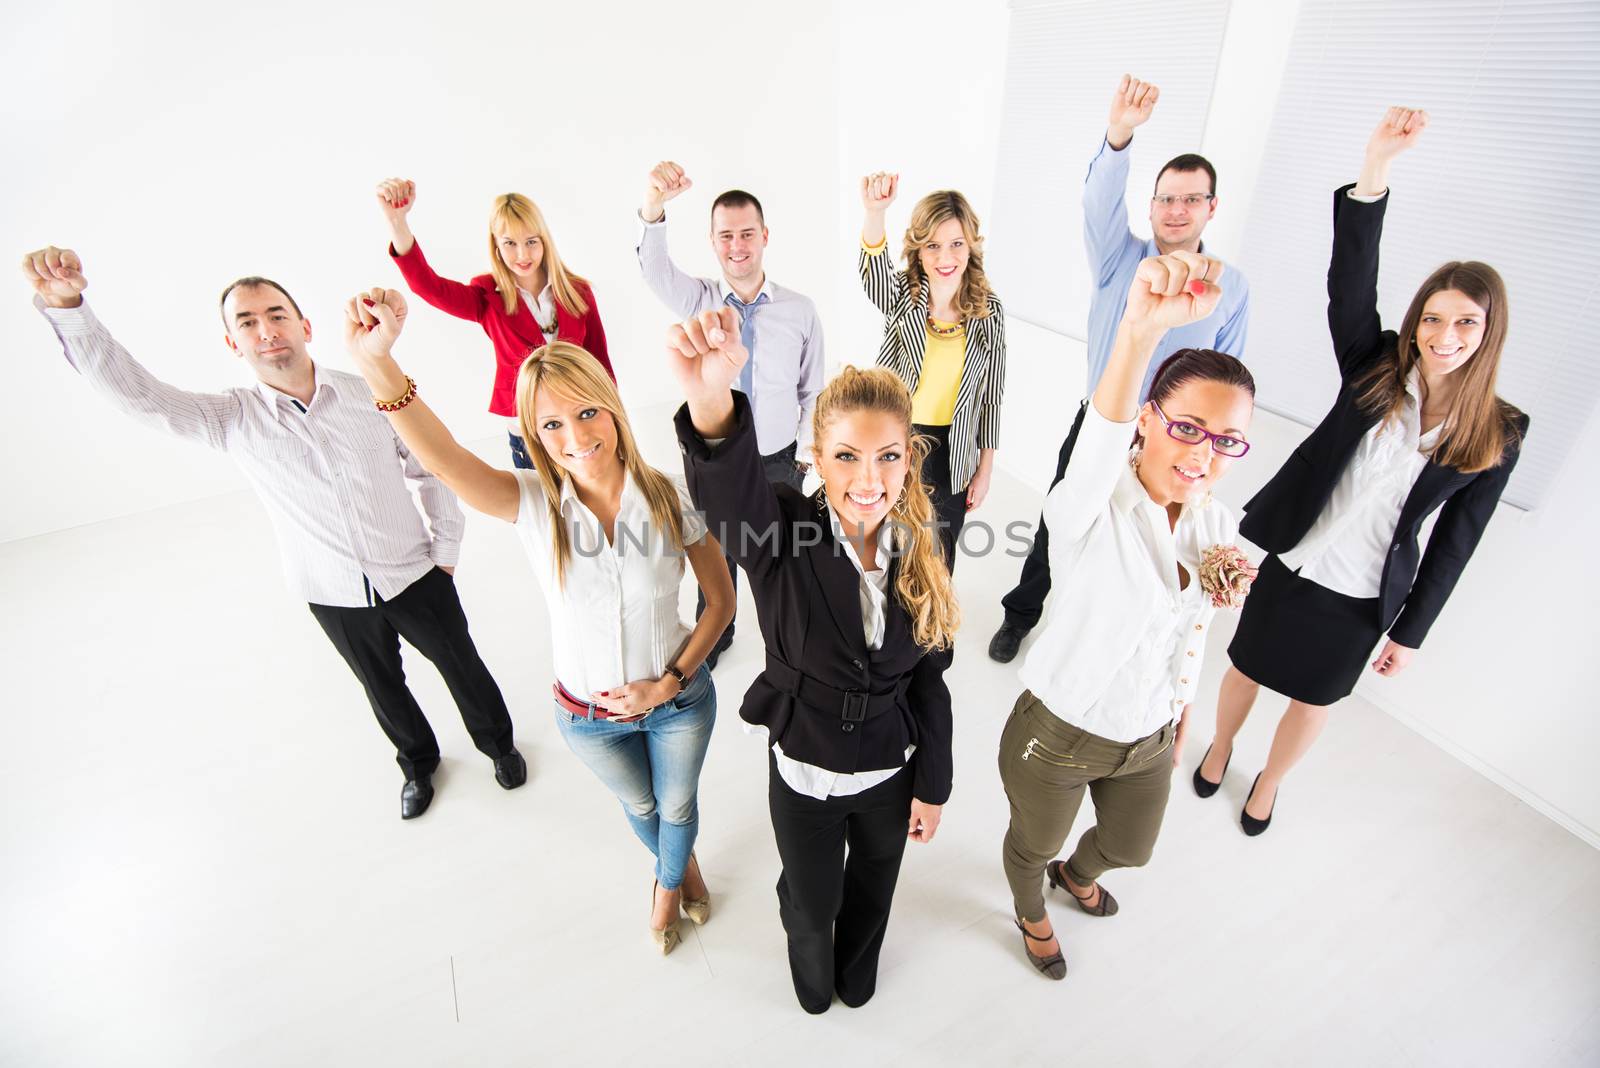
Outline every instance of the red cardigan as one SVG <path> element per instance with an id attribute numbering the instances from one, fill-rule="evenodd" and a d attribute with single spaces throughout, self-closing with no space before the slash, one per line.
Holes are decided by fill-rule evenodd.
<path id="1" fill-rule="evenodd" d="M 397 254 L 392 244 L 388 247 L 410 289 L 430 305 L 457 317 L 478 322 L 493 343 L 496 360 L 496 372 L 489 409 L 494 415 L 515 416 L 515 388 L 520 367 L 529 353 L 546 343 L 528 304 L 519 298 L 515 314 L 507 315 L 493 275 L 479 275 L 466 284 L 437 276 L 423 255 L 419 242 L 414 242 L 410 251 L 403 256 Z M 589 308 L 582 317 L 574 316 L 557 301 L 557 339 L 580 345 L 594 356 L 615 382 L 615 374 L 610 363 L 605 335 L 591 288 L 580 282 L 576 287 Z"/>

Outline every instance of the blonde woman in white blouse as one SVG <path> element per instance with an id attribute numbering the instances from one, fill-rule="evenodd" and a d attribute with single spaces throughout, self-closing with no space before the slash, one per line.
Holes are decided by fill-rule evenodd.
<path id="1" fill-rule="evenodd" d="M 477 511 L 515 524 L 544 592 L 554 647 L 556 722 L 569 746 L 617 796 L 634 832 L 657 858 L 649 931 L 664 955 L 677 945 L 680 906 L 698 924 L 709 916 L 710 896 L 691 853 L 698 828 L 697 783 L 715 718 L 716 694 L 704 660 L 732 615 L 733 589 L 718 545 L 695 512 L 683 486 L 644 463 L 613 383 L 597 360 L 577 346 L 557 341 L 531 352 L 517 377 L 517 411 L 533 468 L 514 471 L 493 468 L 454 440 L 389 354 L 406 312 L 398 291 L 377 289 L 348 302 L 347 345 L 382 410 L 419 461 Z M 680 621 L 677 602 L 686 557 L 704 591 L 707 608 L 692 631 Z"/>
<path id="2" fill-rule="evenodd" d="M 1002 734 L 998 763 L 1012 812 L 1002 854 L 1026 954 L 1035 968 L 1052 979 L 1063 979 L 1067 968 L 1046 912 L 1042 882 L 1071 894 L 1080 909 L 1099 917 L 1114 914 L 1118 905 L 1097 880 L 1106 870 L 1145 864 L 1158 835 L 1214 608 L 1236 600 L 1236 590 L 1216 584 L 1214 562 L 1235 540 L 1236 520 L 1209 490 L 1249 448 L 1246 436 L 1253 410 L 1254 380 L 1237 358 L 1210 350 L 1180 349 L 1159 368 L 1146 403 L 1137 401 L 1145 370 L 1165 332 L 1208 315 L 1221 298 L 1221 263 L 1195 253 L 1177 252 L 1144 260 L 1137 270 L 1108 364 L 1086 411 L 1072 462 L 1047 499 L 1043 514 L 1051 531 L 1050 568 L 1059 592 L 1019 675 L 1025 685 Z M 1065 841 L 1086 790 L 1094 800 L 1096 819 L 1067 860 L 1053 859 Z"/>

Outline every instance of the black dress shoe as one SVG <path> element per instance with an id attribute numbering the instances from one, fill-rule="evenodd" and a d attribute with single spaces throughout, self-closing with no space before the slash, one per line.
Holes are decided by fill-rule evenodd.
<path id="1" fill-rule="evenodd" d="M 1211 750 L 1211 746 L 1209 746 L 1199 765 L 1195 769 L 1192 780 L 1195 793 L 1202 799 L 1212 797 L 1220 787 L 1222 781 L 1212 782 L 1202 776 L 1201 770 Z M 1231 760 L 1231 750 L 1224 766 L 1223 777 L 1225 778 L 1227 767 Z"/>
<path id="2" fill-rule="evenodd" d="M 422 776 L 417 779 L 409 780 L 404 784 L 401 795 L 401 819 L 406 820 L 417 818 L 428 809 L 434 794 L 430 776 Z"/>
<path id="3" fill-rule="evenodd" d="M 526 762 L 519 752 L 514 748 L 494 761 L 495 779 L 502 788 L 509 790 L 519 787 L 525 783 L 527 778 Z"/>
<path id="4" fill-rule="evenodd" d="M 988 651 L 990 658 L 1001 663 L 1010 663 L 1018 653 L 1022 641 L 1032 628 L 1008 620 L 1002 624 L 991 640 Z"/>
<path id="5" fill-rule="evenodd" d="M 1251 816 L 1242 807 L 1240 820 L 1243 831 L 1249 836 L 1257 836 L 1266 831 L 1272 820 L 1273 812 L 1269 812 L 1268 818 L 1258 820 Z M 1253 794 L 1260 777 L 1259 773 L 1253 782 L 1250 793 L 1247 797 L 1245 804 L 1246 809 Z M 1273 809 L 1275 812 L 1276 796 L 1273 803 Z"/>

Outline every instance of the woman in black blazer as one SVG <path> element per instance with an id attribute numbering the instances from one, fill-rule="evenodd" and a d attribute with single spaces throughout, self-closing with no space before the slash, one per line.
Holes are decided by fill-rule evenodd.
<path id="1" fill-rule="evenodd" d="M 747 398 L 729 389 L 747 358 L 733 309 L 724 307 L 672 328 L 669 357 L 688 401 L 674 417 L 691 495 L 749 579 L 766 648 L 766 664 L 744 697 L 740 716 L 769 734 L 769 806 L 783 869 L 776 885 L 795 992 L 806 1012 L 826 1012 L 835 993 L 850 1007 L 865 1003 L 875 991 L 878 958 L 906 840 L 931 841 L 951 789 L 951 702 L 942 674 L 945 658 L 929 651 L 948 647 L 958 624 L 957 606 L 931 523 L 931 504 L 918 477 L 922 452 L 911 434 L 908 393 L 888 371 L 846 369 L 821 392 L 813 414 L 815 468 L 824 485 L 815 497 L 768 481 L 762 468 Z"/>
<path id="2" fill-rule="evenodd" d="M 1434 271 L 1415 294 L 1398 331 L 1382 330 L 1376 306 L 1379 248 L 1391 160 L 1417 140 L 1427 123 L 1427 113 L 1392 107 L 1370 139 L 1360 181 L 1335 192 L 1333 253 L 1328 277 L 1329 323 L 1342 382 L 1334 406 L 1267 485 L 1247 505 L 1240 532 L 1269 552 L 1228 651 L 1233 665 L 1220 686 L 1216 737 L 1192 780 L 1202 798 L 1215 793 L 1260 684 L 1292 698 L 1240 817 L 1246 834 L 1258 835 L 1268 827 L 1281 780 L 1316 740 L 1332 704 L 1350 693 L 1380 636 L 1389 635 L 1372 666 L 1380 675 L 1398 675 L 1423 641 L 1476 547 L 1515 466 L 1529 419 L 1494 393 L 1507 326 L 1507 297 L 1500 275 L 1483 262 L 1450 262 Z M 1419 551 L 1418 534 L 1427 516 L 1443 507 L 1425 552 Z"/>
<path id="3" fill-rule="evenodd" d="M 897 194 L 898 176 L 880 172 L 861 179 L 861 197 L 865 213 L 858 269 L 866 295 L 886 316 L 878 364 L 893 371 L 911 390 L 914 430 L 932 443 L 923 469 L 952 571 L 956 546 L 967 512 L 978 508 L 988 493 L 997 446 L 1005 376 L 1004 316 L 999 298 L 991 291 L 984 269 L 978 217 L 961 193 L 949 189 L 929 193 L 915 205 L 901 245 L 906 269 L 896 272 L 887 245 L 883 216 Z"/>

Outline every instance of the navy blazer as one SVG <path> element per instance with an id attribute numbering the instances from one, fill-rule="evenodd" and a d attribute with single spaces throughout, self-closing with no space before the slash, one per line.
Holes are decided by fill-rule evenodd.
<path id="1" fill-rule="evenodd" d="M 1268 552 L 1283 553 L 1298 545 L 1320 515 L 1363 437 L 1379 420 L 1357 404 L 1357 384 L 1379 360 L 1398 360 L 1398 334 L 1382 328 L 1377 309 L 1379 246 L 1388 196 L 1371 204 L 1349 199 L 1350 184 L 1335 191 L 1333 252 L 1328 275 L 1329 324 L 1342 382 L 1334 406 L 1262 490 L 1247 503 L 1239 531 Z M 1379 599 L 1381 624 L 1396 643 L 1412 648 L 1419 647 L 1439 614 L 1476 547 L 1517 462 L 1530 419 L 1510 405 L 1503 405 L 1507 423 L 1507 447 L 1498 466 L 1470 474 L 1429 460 L 1404 502 L 1383 571 Z M 1443 505 L 1425 552 L 1419 550 L 1419 531 L 1425 519 Z"/>
<path id="2" fill-rule="evenodd" d="M 714 448 L 695 431 L 686 404 L 676 412 L 675 423 L 690 493 L 725 550 L 747 574 L 767 652 L 767 664 L 746 693 L 739 715 L 747 722 L 764 726 L 788 757 L 844 774 L 901 766 L 908 744 L 918 747 L 911 760 L 914 797 L 928 804 L 944 804 L 952 787 L 951 700 L 943 675 L 947 654 L 927 652 L 913 641 L 910 616 L 893 592 L 899 562 L 891 564 L 885 635 L 880 650 L 868 650 L 860 609 L 860 573 L 844 551 L 816 498 L 768 481 L 762 470 L 748 398 L 734 391 L 735 429 Z"/>

